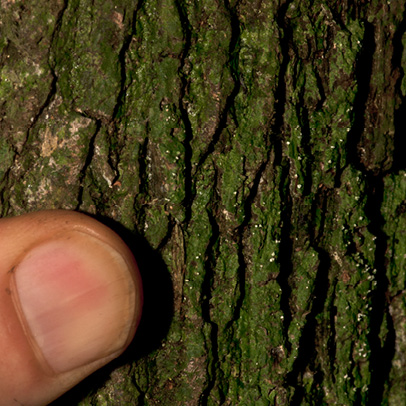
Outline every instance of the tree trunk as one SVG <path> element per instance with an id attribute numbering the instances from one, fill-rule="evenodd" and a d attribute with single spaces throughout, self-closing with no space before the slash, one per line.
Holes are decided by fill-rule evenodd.
<path id="1" fill-rule="evenodd" d="M 406 405 L 406 239 L 406 136 L 405 129 L 406 99 L 406 14 L 404 1 L 288 0 L 280 2 L 268 0 L 92 0 L 1 0 L 0 165 L 0 210 L 3 217 L 46 208 L 74 209 L 89 213 L 119 231 L 133 249 L 144 279 L 146 300 L 143 322 L 133 344 L 121 359 L 90 377 L 53 405 L 245 405 Z"/>

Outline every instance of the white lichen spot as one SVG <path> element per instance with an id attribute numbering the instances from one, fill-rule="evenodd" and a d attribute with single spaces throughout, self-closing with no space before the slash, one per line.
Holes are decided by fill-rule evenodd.
<path id="1" fill-rule="evenodd" d="M 89 126 L 92 120 L 88 118 L 82 117 L 75 120 L 70 123 L 69 131 L 72 136 L 76 135 L 81 128 L 85 128 Z"/>

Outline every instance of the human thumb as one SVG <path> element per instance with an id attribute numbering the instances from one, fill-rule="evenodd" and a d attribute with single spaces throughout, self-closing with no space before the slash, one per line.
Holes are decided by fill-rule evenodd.
<path id="1" fill-rule="evenodd" d="M 74 212 L 56 210 L 38 212 L 12 218 L 0 219 L 0 348 L 3 356 L 0 365 L 0 406 L 19 405 L 41 406 L 48 404 L 96 370 L 121 354 L 131 341 L 140 320 L 142 305 L 142 284 L 138 269 L 130 250 L 114 232 L 90 217 Z"/>

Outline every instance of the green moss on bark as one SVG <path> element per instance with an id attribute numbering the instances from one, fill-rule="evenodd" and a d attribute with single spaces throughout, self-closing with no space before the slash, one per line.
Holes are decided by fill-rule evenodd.
<path id="1" fill-rule="evenodd" d="M 364 3 L 289 1 L 278 5 L 271 1 L 222 1 L 159 0 L 128 2 L 74 0 L 67 2 L 54 0 L 45 6 L 39 2 L 3 1 L 0 16 L 3 38 L 0 44 L 0 209 L 3 217 L 44 208 L 76 209 L 119 223 L 125 229 L 140 262 L 148 293 L 144 324 L 134 347 L 114 365 L 56 402 L 85 405 L 267 405 L 404 404 L 405 300 L 404 242 L 405 164 L 395 149 L 403 147 L 401 117 L 405 104 L 405 60 L 404 5 L 400 1 Z M 163 284 L 161 295 L 153 296 L 153 288 L 167 277 L 173 285 Z"/>

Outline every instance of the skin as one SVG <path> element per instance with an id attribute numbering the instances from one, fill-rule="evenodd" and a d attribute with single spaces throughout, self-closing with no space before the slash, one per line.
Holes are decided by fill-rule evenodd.
<path id="1" fill-rule="evenodd" d="M 141 317 L 142 301 L 142 284 L 138 270 L 131 252 L 121 239 L 107 227 L 87 216 L 73 212 L 55 210 L 32 213 L 13 218 L 0 219 L 0 336 L 1 359 L 0 364 L 0 405 L 17 405 L 21 404 L 35 406 L 46 405 L 74 386 L 90 374 L 121 354 L 132 340 Z M 12 273 L 27 252 L 34 247 L 73 230 L 92 235 L 109 245 L 121 254 L 127 263 L 130 269 L 136 295 L 134 318 L 130 322 L 130 332 L 123 346 L 109 355 L 73 370 L 61 373 L 50 373 L 36 355 L 24 329 L 17 312 L 10 293 Z M 106 334 L 116 334 L 106 326 Z M 84 302 L 84 311 L 87 306 Z"/>

